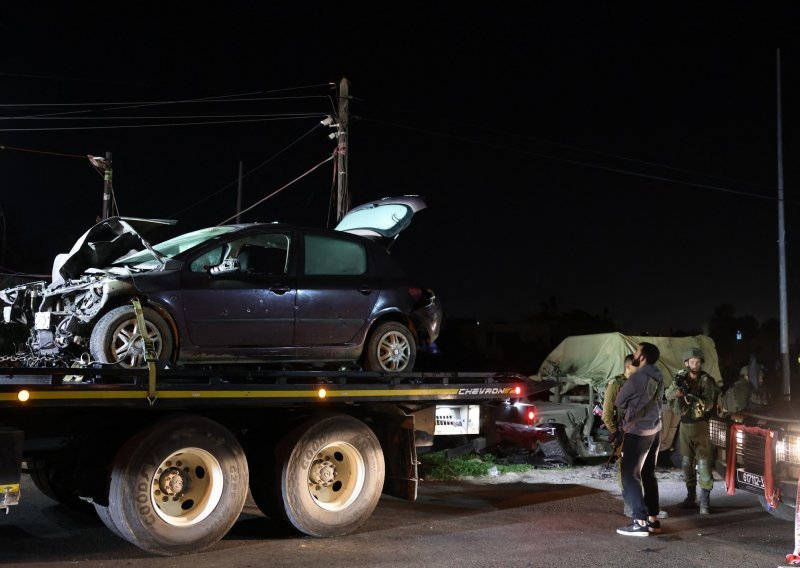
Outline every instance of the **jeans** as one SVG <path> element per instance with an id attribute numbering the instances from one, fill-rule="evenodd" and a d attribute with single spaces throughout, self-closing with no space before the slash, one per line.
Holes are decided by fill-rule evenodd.
<path id="1" fill-rule="evenodd" d="M 660 432 L 649 436 L 642 436 L 626 433 L 623 440 L 622 448 L 621 471 L 623 490 L 623 495 L 625 502 L 630 508 L 633 514 L 632 518 L 638 520 L 647 520 L 647 516 L 657 516 L 659 512 L 659 501 L 658 486 L 655 474 L 656 463 L 660 444 Z"/>

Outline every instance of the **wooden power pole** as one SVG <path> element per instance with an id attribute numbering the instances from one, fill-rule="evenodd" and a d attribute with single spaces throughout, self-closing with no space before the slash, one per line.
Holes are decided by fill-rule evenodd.
<path id="1" fill-rule="evenodd" d="M 106 219 L 111 216 L 111 203 L 113 186 L 112 183 L 112 156 L 111 152 L 106 152 L 104 164 L 104 187 L 102 209 L 102 219 Z"/>
<path id="2" fill-rule="evenodd" d="M 349 105 L 349 82 L 346 78 L 342 78 L 339 83 L 338 88 L 338 119 L 337 142 L 337 196 L 336 219 L 337 224 L 349 210 L 350 206 L 350 199 L 348 188 L 347 169 Z"/>

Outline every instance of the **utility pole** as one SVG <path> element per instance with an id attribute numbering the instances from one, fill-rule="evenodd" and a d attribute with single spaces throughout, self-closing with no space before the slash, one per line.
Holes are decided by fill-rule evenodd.
<path id="1" fill-rule="evenodd" d="M 347 166 L 349 106 L 349 82 L 346 78 L 342 78 L 339 83 L 338 90 L 338 118 L 337 141 L 337 196 L 336 219 L 337 224 L 349 210 L 350 206 L 350 197 L 348 191 Z"/>
<path id="2" fill-rule="evenodd" d="M 241 223 L 241 216 L 242 194 L 242 187 L 243 167 L 243 163 L 240 159 L 239 163 L 239 167 L 238 186 L 237 190 L 236 217 L 236 222 L 237 224 Z"/>
<path id="3" fill-rule="evenodd" d="M 111 210 L 111 200 L 113 187 L 112 182 L 112 156 L 111 152 L 106 152 L 104 164 L 104 188 L 102 210 L 102 219 L 106 219 L 110 216 Z"/>
<path id="4" fill-rule="evenodd" d="M 785 247 L 784 191 L 783 166 L 782 131 L 781 80 L 780 49 L 777 49 L 776 56 L 777 128 L 777 170 L 778 212 L 779 279 L 780 301 L 780 326 L 782 385 L 782 393 L 785 397 L 790 398 L 790 360 L 788 350 L 788 327 L 787 286 Z"/>

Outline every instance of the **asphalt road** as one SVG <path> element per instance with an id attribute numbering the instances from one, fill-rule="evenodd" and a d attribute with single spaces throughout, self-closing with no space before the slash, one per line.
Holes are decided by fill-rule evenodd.
<path id="1" fill-rule="evenodd" d="M 625 524 L 621 499 L 612 478 L 596 474 L 598 467 L 524 476 L 512 475 L 456 482 L 422 482 L 418 502 L 412 503 L 384 497 L 371 519 L 356 534 L 334 539 L 307 538 L 276 527 L 249 502 L 244 514 L 226 538 L 206 552 L 173 558 L 154 557 L 113 536 L 97 519 L 76 514 L 42 496 L 28 481 L 23 487 L 23 502 L 8 515 L 0 515 L 0 564 L 31 567 L 65 564 L 93 567 L 125 567 L 314 566 L 432 566 L 451 567 L 524 566 L 553 568 L 582 566 L 637 567 L 773 567 L 785 565 L 784 555 L 793 549 L 794 525 L 774 519 L 762 510 L 755 496 L 748 494 L 724 495 L 721 482 L 712 494 L 713 515 L 703 517 L 676 507 L 684 495 L 683 485 L 675 473 L 660 472 L 661 504 L 670 516 L 663 521 L 663 535 L 644 538 L 618 536 L 614 528 Z"/>

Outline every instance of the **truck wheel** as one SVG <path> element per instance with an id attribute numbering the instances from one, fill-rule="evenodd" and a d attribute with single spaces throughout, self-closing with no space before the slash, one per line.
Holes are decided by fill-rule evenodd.
<path id="1" fill-rule="evenodd" d="M 364 360 L 364 366 L 367 371 L 394 372 L 412 371 L 416 357 L 416 343 L 413 335 L 407 327 L 397 322 L 388 322 L 378 325 L 371 333 L 365 349 Z"/>
<path id="2" fill-rule="evenodd" d="M 310 421 L 290 433 L 277 447 L 278 462 L 281 466 L 278 482 L 285 520 L 298 530 L 311 536 L 326 537 L 340 536 L 356 530 L 373 512 L 381 495 L 385 474 L 383 453 L 378 439 L 366 424 L 349 416 L 334 415 Z"/>
<path id="3" fill-rule="evenodd" d="M 169 555 L 200 551 L 211 546 L 224 536 L 237 520 L 243 508 L 248 488 L 248 468 L 244 453 L 237 439 L 226 428 L 203 417 L 182 416 L 164 421 L 135 436 L 122 447 L 115 458 L 112 468 L 109 498 L 109 510 L 111 519 L 123 538 L 146 551 L 158 554 Z"/>
<path id="4" fill-rule="evenodd" d="M 77 490 L 77 482 L 75 478 L 76 464 L 69 461 L 57 461 L 35 460 L 32 464 L 29 474 L 35 486 L 39 489 L 41 493 L 69 509 L 85 514 L 90 515 L 93 508 L 91 503 L 80 499 Z"/>
<path id="5" fill-rule="evenodd" d="M 113 309 L 100 318 L 92 331 L 90 341 L 90 351 L 93 359 L 103 364 L 116 364 L 124 368 L 139 368 L 146 367 L 145 349 L 133 306 L 124 305 Z M 157 359 L 162 360 L 169 360 L 173 346 L 172 336 L 167 322 L 152 308 L 142 307 L 148 336 L 152 342 Z"/>
<path id="6" fill-rule="evenodd" d="M 116 536 L 124 540 L 126 540 L 120 531 L 116 526 L 111 516 L 109 508 L 95 503 L 94 508 L 96 513 L 99 518 L 108 529 Z"/>
<path id="7" fill-rule="evenodd" d="M 766 511 L 776 518 L 784 521 L 793 522 L 795 521 L 795 508 L 792 507 L 781 501 L 776 508 L 771 508 L 767 502 L 766 497 L 762 495 L 758 495 L 759 502 L 764 509 Z"/>

